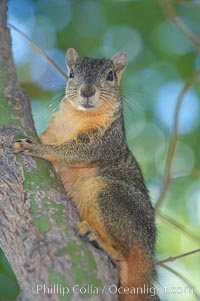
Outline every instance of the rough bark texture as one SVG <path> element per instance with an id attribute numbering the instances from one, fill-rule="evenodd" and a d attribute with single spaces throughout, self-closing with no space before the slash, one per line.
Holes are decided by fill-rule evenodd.
<path id="1" fill-rule="evenodd" d="M 13 155 L 12 148 L 13 138 L 25 136 L 36 136 L 35 132 L 28 99 L 19 84 L 13 62 L 11 51 L 10 34 L 6 24 L 7 0 L 0 0 L 0 7 L 0 246 L 3 250 L 15 273 L 21 289 L 21 293 L 18 299 L 27 301 L 38 300 L 90 300 L 94 301 L 101 300 L 117 300 L 117 296 L 108 293 L 108 286 L 116 283 L 116 274 L 106 255 L 84 242 L 76 235 L 75 224 L 78 218 L 76 210 L 65 195 L 48 162 L 30 157 Z M 93 294 L 90 290 L 85 293 L 73 294 L 73 285 L 85 286 L 87 283 L 99 288 L 99 294 Z M 49 288 L 51 283 L 52 294 L 44 294 L 42 289 L 37 295 L 36 289 L 38 285 L 45 285 Z M 69 292 L 63 297 L 62 293 L 63 286 L 69 288 Z M 106 284 L 104 295 L 101 291 Z"/>

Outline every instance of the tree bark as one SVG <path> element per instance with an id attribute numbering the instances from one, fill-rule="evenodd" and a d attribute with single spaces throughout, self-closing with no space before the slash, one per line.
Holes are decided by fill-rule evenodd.
<path id="1" fill-rule="evenodd" d="M 6 14 L 7 8 L 7 0 L 0 0 L 0 7 L 0 246 L 3 250 L 16 276 L 21 289 L 18 299 L 27 301 L 38 300 L 90 300 L 94 301 L 101 300 L 118 300 L 117 296 L 108 293 L 108 287 L 116 283 L 116 274 L 107 256 L 80 239 L 76 234 L 75 223 L 78 219 L 77 211 L 68 199 L 54 173 L 49 163 L 43 160 L 21 155 L 16 157 L 13 153 L 12 146 L 14 138 L 31 136 L 36 137 L 35 131 L 30 109 L 29 101 L 18 81 L 12 57 L 10 34 L 7 24 Z M 77 294 L 73 293 L 74 284 L 86 288 L 89 283 L 89 290 Z M 65 287 L 66 294 L 63 298 L 62 291 Z M 103 287 L 107 287 L 102 295 Z M 76 292 L 80 289 L 75 286 Z M 41 290 L 37 294 L 37 288 Z M 47 288 L 51 289 L 48 294 Z M 93 285 L 93 292 L 90 290 Z M 94 291 L 97 286 L 98 290 Z"/>

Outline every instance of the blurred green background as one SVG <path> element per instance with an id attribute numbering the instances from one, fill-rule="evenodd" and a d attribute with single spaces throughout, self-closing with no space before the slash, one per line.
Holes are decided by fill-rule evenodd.
<path id="1" fill-rule="evenodd" d="M 65 72 L 65 53 L 67 48 L 72 47 L 76 49 L 81 56 L 102 57 L 112 57 L 116 52 L 121 50 L 127 52 L 129 63 L 122 79 L 122 93 L 124 101 L 124 112 L 128 142 L 130 147 L 140 164 L 154 204 L 158 198 L 162 186 L 167 152 L 172 130 L 176 103 L 180 92 L 184 84 L 196 70 L 200 69 L 200 55 L 186 36 L 177 29 L 175 25 L 168 20 L 158 1 L 154 0 L 117 1 L 107 0 L 96 1 L 56 0 L 10 0 L 9 5 L 9 22 L 25 33 L 34 42 L 58 63 Z M 200 224 L 200 144 L 199 140 L 200 124 L 200 84 L 194 84 L 184 96 L 179 116 L 179 135 L 174 158 L 172 164 L 172 175 L 174 179 L 168 189 L 160 208 L 161 213 L 172 218 L 172 223 L 157 215 L 157 221 L 159 232 L 157 247 L 158 260 L 177 255 L 200 248 L 199 228 Z M 13 52 L 19 78 L 31 101 L 36 128 L 39 135 L 47 125 L 51 112 L 57 109 L 60 100 L 63 96 L 66 80 L 42 55 L 35 52 L 27 40 L 12 28 Z M 160 296 L 163 301 L 191 301 L 198 300 L 197 296 L 187 290 L 188 284 L 184 283 L 179 277 L 164 268 L 159 267 L 159 280 Z M 200 255 L 198 253 L 166 264 L 188 280 L 200 295 Z M 200 1 L 175 1 L 175 8 L 181 18 L 195 34 L 200 36 Z M 0 252 L 0 300 L 14 300 L 19 290 L 17 283 L 2 252 Z M 174 222 L 178 222 L 194 235 L 187 234 L 182 226 L 178 229 Z M 168 287 L 168 292 L 163 292 L 160 287 Z M 183 287 L 175 294 L 173 288 Z"/>

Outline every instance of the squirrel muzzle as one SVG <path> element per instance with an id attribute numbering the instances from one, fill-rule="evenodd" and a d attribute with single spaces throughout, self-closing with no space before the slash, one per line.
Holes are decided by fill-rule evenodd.
<path id="1" fill-rule="evenodd" d="M 94 84 L 90 83 L 83 83 L 80 88 L 79 93 L 79 104 L 78 109 L 81 110 L 85 111 L 86 110 L 90 110 L 96 108 L 98 105 L 99 94 Z"/>
<path id="2" fill-rule="evenodd" d="M 94 99 L 96 91 L 95 86 L 91 84 L 83 84 L 80 89 L 81 105 L 84 109 L 91 109 L 95 107 L 94 103 Z"/>

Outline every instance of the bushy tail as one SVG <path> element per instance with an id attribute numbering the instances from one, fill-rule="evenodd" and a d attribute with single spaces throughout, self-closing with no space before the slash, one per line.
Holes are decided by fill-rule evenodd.
<path id="1" fill-rule="evenodd" d="M 139 246 L 135 246 L 129 253 L 121 265 L 121 269 L 119 273 L 119 281 L 118 292 L 120 301 L 158 301 L 160 300 L 156 293 L 156 289 L 153 285 L 154 275 L 155 275 L 154 268 L 154 263 L 152 258 L 143 250 Z"/>

